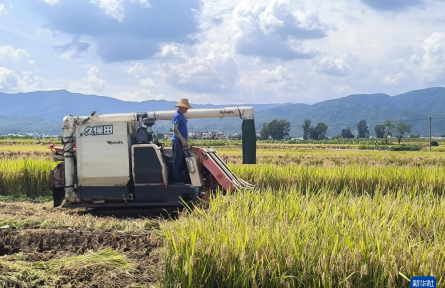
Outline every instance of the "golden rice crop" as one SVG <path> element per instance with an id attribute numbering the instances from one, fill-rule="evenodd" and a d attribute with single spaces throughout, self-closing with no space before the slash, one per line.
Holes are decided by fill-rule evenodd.
<path id="1" fill-rule="evenodd" d="M 445 187 L 445 170 L 435 167 L 419 167 L 403 166 L 399 167 L 385 166 L 372 166 L 358 165 L 336 166 L 303 166 L 263 164 L 255 165 L 228 165 L 236 175 L 246 180 L 263 188 L 280 189 L 278 188 L 295 189 L 305 191 L 317 191 L 321 189 L 326 189 L 340 193 L 346 189 L 358 194 L 368 194 L 372 195 L 379 191 L 386 193 L 393 192 L 416 195 L 426 191 L 432 191 L 438 195 L 444 195 Z"/>
<path id="2" fill-rule="evenodd" d="M 28 158 L 6 159 L 4 158 L 0 160 L 0 195 L 25 195 L 29 197 L 39 197 L 44 195 L 50 188 L 50 170 L 55 167 L 56 163 L 50 160 L 43 158 Z"/>
<path id="3" fill-rule="evenodd" d="M 165 282 L 169 287 L 405 287 L 412 276 L 421 275 L 435 276 L 439 287 L 445 283 L 445 201 L 430 190 L 414 198 L 407 192 L 357 196 L 355 192 L 345 188 L 340 194 L 325 187 L 310 194 L 298 189 L 289 189 L 258 191 L 246 191 L 226 197 L 218 195 L 211 200 L 207 210 L 196 209 L 174 222 L 166 222 L 161 225 L 166 240 Z"/>

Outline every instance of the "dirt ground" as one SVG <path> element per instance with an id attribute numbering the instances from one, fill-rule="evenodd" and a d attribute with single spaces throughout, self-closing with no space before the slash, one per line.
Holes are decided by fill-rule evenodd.
<path id="1" fill-rule="evenodd" d="M 160 262 L 162 250 L 162 239 L 159 235 L 159 222 L 164 221 L 170 221 L 163 216 L 146 215 L 112 216 L 86 210 L 67 210 L 59 208 L 52 208 L 50 203 L 8 202 L 0 202 L 0 227 L 7 224 L 8 228 L 0 228 L 0 287 L 160 287 L 159 280 L 162 275 Z"/>

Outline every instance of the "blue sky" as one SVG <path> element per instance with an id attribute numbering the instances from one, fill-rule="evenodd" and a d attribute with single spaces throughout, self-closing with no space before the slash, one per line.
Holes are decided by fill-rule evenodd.
<path id="1" fill-rule="evenodd" d="M 130 101 L 157 99 L 176 100 L 186 96 L 192 103 L 270 103 L 275 102 L 312 103 L 358 93 L 386 93 L 391 95 L 433 86 L 445 86 L 445 0 L 321 0 L 317 1 L 255 0 L 250 1 L 212 0 L 0 0 L 0 92 L 12 93 L 45 90 L 64 89 L 75 92 L 108 96 Z"/>

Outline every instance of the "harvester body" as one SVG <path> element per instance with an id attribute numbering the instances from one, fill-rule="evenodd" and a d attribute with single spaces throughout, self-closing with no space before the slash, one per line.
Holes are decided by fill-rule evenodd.
<path id="1" fill-rule="evenodd" d="M 160 144 L 151 128 L 158 120 L 171 120 L 175 111 L 158 111 L 152 112 L 98 115 L 95 111 L 89 116 L 66 116 L 63 121 L 63 147 L 52 147 L 54 151 L 54 160 L 60 162 L 51 173 L 51 181 L 55 206 L 59 206 L 65 201 L 64 207 L 118 207 L 129 206 L 166 207 L 194 203 L 206 192 L 219 186 L 227 191 L 253 187 L 252 185 L 236 177 L 212 149 L 190 148 L 186 151 L 186 169 L 183 181 L 172 181 L 172 148 Z M 252 121 L 249 126 L 254 127 L 253 118 L 253 109 L 249 107 L 231 107 L 218 109 L 191 109 L 185 114 L 187 119 L 200 118 L 217 118 L 238 116 L 245 121 Z M 256 147 L 243 147 L 243 151 L 250 151 L 250 165 L 255 162 L 253 157 Z"/>

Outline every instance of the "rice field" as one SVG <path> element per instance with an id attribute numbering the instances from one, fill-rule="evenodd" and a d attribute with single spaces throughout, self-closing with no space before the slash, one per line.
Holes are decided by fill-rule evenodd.
<path id="1" fill-rule="evenodd" d="M 51 202 L 30 202 L 33 198 L 48 195 L 48 173 L 55 165 L 46 147 L 27 145 L 36 149 L 11 146 L 0 146 L 0 194 L 4 201 L 0 202 L 0 226 L 9 225 L 8 229 L 0 231 L 0 287 L 62 286 L 71 283 L 76 287 L 87 287 L 92 284 L 105 287 L 370 287 L 408 287 L 411 276 L 435 276 L 439 287 L 445 286 L 445 155 L 441 152 L 412 151 L 401 152 L 357 150 L 350 147 L 343 149 L 320 149 L 316 143 L 313 150 L 293 144 L 280 145 L 265 142 L 257 152 L 258 165 L 241 165 L 241 149 L 237 147 L 215 147 L 221 157 L 239 177 L 257 185 L 258 189 L 251 191 L 240 191 L 227 196 L 217 192 L 208 203 L 201 203 L 191 211 L 183 211 L 176 217 L 162 215 L 112 216 L 96 215 L 87 210 L 66 210 L 51 207 Z M 14 196 L 27 197 L 25 201 L 7 200 Z"/>

